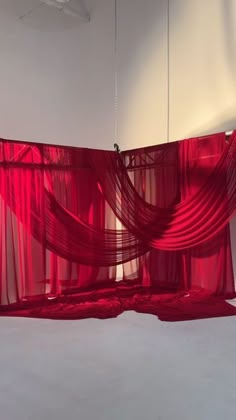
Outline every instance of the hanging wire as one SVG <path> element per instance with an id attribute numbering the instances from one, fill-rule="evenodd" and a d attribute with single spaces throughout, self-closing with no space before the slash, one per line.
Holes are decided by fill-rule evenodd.
<path id="1" fill-rule="evenodd" d="M 119 152 L 120 150 L 118 144 L 118 67 L 117 46 L 117 0 L 114 0 L 114 146 L 115 150 Z"/>
<path id="2" fill-rule="evenodd" d="M 167 142 L 171 141 L 170 140 L 170 0 L 167 0 Z"/>
<path id="3" fill-rule="evenodd" d="M 117 0 L 114 0 L 114 149 L 118 152 L 120 152 L 118 141 L 118 68 L 117 45 Z M 170 140 L 170 0 L 167 0 L 167 129 L 167 142 L 171 141 Z"/>

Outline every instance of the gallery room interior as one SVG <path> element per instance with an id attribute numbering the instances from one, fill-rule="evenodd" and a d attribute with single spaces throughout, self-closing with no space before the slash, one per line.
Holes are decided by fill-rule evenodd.
<path id="1" fill-rule="evenodd" d="M 234 362 L 236 309 L 236 112 L 236 2 L 231 0 L 125 0 L 0 0 L 0 245 L 0 315 L 2 344 L 0 352 L 0 407 L 5 420 L 71 420 L 77 418 L 84 420 L 211 420 L 233 419 L 236 404 L 234 392 L 235 372 Z"/>

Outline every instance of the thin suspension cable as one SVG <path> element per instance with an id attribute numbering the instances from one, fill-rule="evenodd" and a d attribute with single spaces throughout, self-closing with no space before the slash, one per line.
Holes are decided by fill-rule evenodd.
<path id="1" fill-rule="evenodd" d="M 167 0 L 167 142 L 171 141 L 170 140 L 170 0 Z"/>
<path id="2" fill-rule="evenodd" d="M 117 46 L 117 0 L 114 0 L 114 143 L 118 144 L 118 71 Z"/>

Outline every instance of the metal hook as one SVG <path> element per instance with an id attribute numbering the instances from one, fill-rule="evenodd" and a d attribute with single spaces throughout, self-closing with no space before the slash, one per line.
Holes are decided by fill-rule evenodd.
<path id="1" fill-rule="evenodd" d="M 114 143 L 114 148 L 116 152 L 120 153 L 120 149 L 118 144 L 116 143 Z"/>

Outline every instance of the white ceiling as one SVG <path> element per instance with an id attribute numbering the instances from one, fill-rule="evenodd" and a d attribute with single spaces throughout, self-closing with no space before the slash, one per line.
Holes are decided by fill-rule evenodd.
<path id="1" fill-rule="evenodd" d="M 5 16 L 6 19 L 12 22 L 17 21 L 21 24 L 25 26 L 36 30 L 45 31 L 59 31 L 73 28 L 79 25 L 83 25 L 88 24 L 76 18 L 71 16 L 66 15 L 55 8 L 42 4 L 40 4 L 40 0 L 0 0 L 0 12 L 1 16 Z M 88 8 L 89 12 L 93 7 L 94 0 L 85 0 L 86 4 Z M 74 0 L 74 5 L 76 5 L 76 0 Z M 23 15 L 24 19 L 20 19 Z M 33 9 L 32 14 L 30 11 Z"/>

